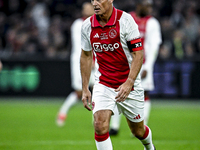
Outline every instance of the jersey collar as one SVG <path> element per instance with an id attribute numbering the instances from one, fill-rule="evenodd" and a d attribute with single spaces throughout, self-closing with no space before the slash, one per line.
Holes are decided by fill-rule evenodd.
<path id="1" fill-rule="evenodd" d="M 113 11 L 111 16 L 108 22 L 105 26 L 111 26 L 115 25 L 115 24 L 117 20 L 117 10 L 114 6 L 113 9 Z M 92 20 L 92 27 L 102 27 L 99 23 L 96 17 L 97 17 L 96 14 L 94 14 Z"/>

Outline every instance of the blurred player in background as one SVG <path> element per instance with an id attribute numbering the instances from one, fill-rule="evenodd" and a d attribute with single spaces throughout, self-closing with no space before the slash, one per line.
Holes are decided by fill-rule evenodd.
<path id="1" fill-rule="evenodd" d="M 3 68 L 3 65 L 0 59 L 0 73 Z"/>
<path id="2" fill-rule="evenodd" d="M 123 11 L 116 9 L 113 5 L 113 0 L 93 0 L 90 2 L 94 5 L 95 14 L 91 17 L 85 20 L 82 26 L 81 35 L 81 42 L 82 50 L 80 63 L 81 65 L 82 89 L 82 101 L 85 108 L 90 111 L 92 110 L 94 118 L 95 142 L 98 150 L 113 150 L 112 143 L 109 134 L 109 127 L 111 115 L 113 115 L 113 110 L 117 107 L 120 112 L 125 116 L 131 132 L 139 139 L 145 148 L 145 150 L 155 150 L 152 140 L 152 134 L 150 128 L 144 124 L 144 91 L 141 85 L 139 73 L 143 62 L 143 49 L 139 32 L 138 27 L 131 15 Z M 93 51 L 95 56 L 95 65 L 96 69 L 95 76 L 95 82 L 92 95 L 89 89 L 89 80 L 92 67 L 92 61 Z M 92 103 L 92 109 L 90 106 Z"/>
<path id="3" fill-rule="evenodd" d="M 88 17 L 93 15 L 94 14 L 94 10 L 93 7 L 90 2 L 85 2 L 82 7 L 82 18 L 76 19 L 72 25 L 71 28 L 71 39 L 72 43 L 71 60 L 70 62 L 71 66 L 71 73 L 72 87 L 74 90 L 74 91 L 70 93 L 59 110 L 56 122 L 58 126 L 63 126 L 66 118 L 67 118 L 67 114 L 70 108 L 80 100 L 81 100 L 82 92 L 82 86 L 80 70 L 80 65 L 81 45 L 81 27 L 84 20 Z M 94 75 L 91 75 L 90 84 L 91 87 L 94 83 Z"/>
<path id="4" fill-rule="evenodd" d="M 130 13 L 135 20 L 139 27 L 139 29 L 142 41 L 144 52 L 144 58 L 143 65 L 140 72 L 141 73 L 142 85 L 144 89 L 145 96 L 144 111 L 144 124 L 146 124 L 147 125 L 150 113 L 151 105 L 150 99 L 149 96 L 149 91 L 150 91 L 154 90 L 153 71 L 155 61 L 156 61 L 160 45 L 162 41 L 161 36 L 161 32 L 160 25 L 157 19 L 152 16 L 151 17 L 152 7 L 152 1 L 150 0 L 142 0 L 137 2 L 136 3 L 136 11 L 134 12 L 130 12 Z M 120 126 L 121 116 L 117 111 L 117 109 L 115 109 L 115 115 L 112 116 L 110 130 L 110 135 L 117 135 Z"/>

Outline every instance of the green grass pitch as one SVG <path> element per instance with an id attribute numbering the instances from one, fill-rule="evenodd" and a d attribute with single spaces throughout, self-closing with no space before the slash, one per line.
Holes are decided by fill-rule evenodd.
<path id="1" fill-rule="evenodd" d="M 83 108 L 83 107 L 81 102 L 72 108 L 69 113 L 65 126 L 61 128 L 56 126 L 55 120 L 58 110 L 65 98 L 20 98 L 0 98 L 0 150 L 95 150 L 94 133 L 92 123 L 92 113 Z M 200 150 L 200 102 L 196 101 L 186 101 L 178 100 L 166 101 L 161 99 L 152 101 L 152 107 L 149 124 L 153 133 L 153 140 L 157 150 Z M 116 137 L 111 137 L 114 149 L 115 150 L 143 150 L 143 146 L 136 138 L 132 138 L 124 117 L 123 116 L 119 135 Z"/>

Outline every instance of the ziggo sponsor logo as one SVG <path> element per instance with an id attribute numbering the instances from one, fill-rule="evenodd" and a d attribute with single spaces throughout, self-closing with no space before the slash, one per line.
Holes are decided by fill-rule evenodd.
<path id="1" fill-rule="evenodd" d="M 119 48 L 120 44 L 119 46 L 119 43 L 109 44 L 102 44 L 99 42 L 95 42 L 97 43 L 93 43 L 93 47 L 94 51 L 98 52 L 107 51 L 114 51 L 114 50 Z"/>

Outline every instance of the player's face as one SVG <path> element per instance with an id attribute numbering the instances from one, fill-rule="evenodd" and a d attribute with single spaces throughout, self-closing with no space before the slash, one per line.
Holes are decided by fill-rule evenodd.
<path id="1" fill-rule="evenodd" d="M 96 15 L 102 15 L 107 13 L 110 8 L 112 8 L 112 4 L 113 0 L 91 0 L 92 6 L 93 4 L 94 10 Z"/>

